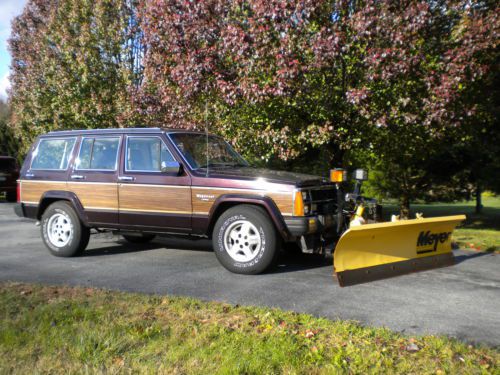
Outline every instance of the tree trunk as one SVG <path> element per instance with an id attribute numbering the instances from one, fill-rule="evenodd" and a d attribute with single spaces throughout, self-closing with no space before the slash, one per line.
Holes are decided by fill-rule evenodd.
<path id="1" fill-rule="evenodd" d="M 475 213 L 477 214 L 481 214 L 482 212 L 482 208 L 483 208 L 481 195 L 482 193 L 481 187 L 479 183 L 477 183 L 476 188 L 476 200 Z"/>
<path id="2" fill-rule="evenodd" d="M 329 144 L 330 156 L 329 160 L 331 169 L 332 168 L 340 168 L 343 166 L 343 162 L 345 151 L 338 146 L 333 140 Z"/>
<path id="3" fill-rule="evenodd" d="M 400 219 L 409 219 L 410 215 L 410 201 L 409 197 L 405 196 L 402 196 L 400 200 Z"/>

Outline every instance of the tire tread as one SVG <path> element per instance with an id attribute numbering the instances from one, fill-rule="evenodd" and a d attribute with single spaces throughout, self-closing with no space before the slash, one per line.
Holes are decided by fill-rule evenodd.
<path id="1" fill-rule="evenodd" d="M 219 261 L 225 268 L 234 273 L 245 274 L 257 274 L 262 273 L 272 268 L 276 263 L 279 257 L 279 250 L 281 243 L 281 238 L 278 234 L 274 225 L 266 210 L 258 206 L 245 204 L 241 204 L 230 208 L 222 213 L 215 224 L 212 236 L 214 250 Z M 219 250 L 218 239 L 221 228 L 227 219 L 238 214 L 242 214 L 248 216 L 253 216 L 259 226 L 263 227 L 266 232 L 266 242 L 270 244 L 270 249 L 266 250 L 272 252 L 272 255 L 263 259 L 257 264 L 246 268 L 236 267 L 233 260 L 224 252 Z"/>

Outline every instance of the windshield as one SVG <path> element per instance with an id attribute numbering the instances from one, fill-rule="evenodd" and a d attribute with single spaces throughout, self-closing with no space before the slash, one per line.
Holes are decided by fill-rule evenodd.
<path id="1" fill-rule="evenodd" d="M 169 135 L 192 169 L 211 168 L 249 167 L 249 165 L 230 145 L 221 138 L 211 135 L 208 136 L 208 147 L 207 144 L 207 136 L 204 134 L 190 133 L 174 133 Z M 208 159 L 207 156 L 207 149 L 208 151 Z"/>

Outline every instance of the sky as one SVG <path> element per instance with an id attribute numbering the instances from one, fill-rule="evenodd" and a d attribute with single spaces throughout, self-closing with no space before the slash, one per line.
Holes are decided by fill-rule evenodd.
<path id="1" fill-rule="evenodd" d="M 11 59 L 7 47 L 7 41 L 10 34 L 11 22 L 13 18 L 21 13 L 26 1 L 27 0 L 0 0 L 0 99 L 6 100 L 7 96 L 6 90 L 9 85 L 8 74 L 9 76 L 9 68 Z"/>

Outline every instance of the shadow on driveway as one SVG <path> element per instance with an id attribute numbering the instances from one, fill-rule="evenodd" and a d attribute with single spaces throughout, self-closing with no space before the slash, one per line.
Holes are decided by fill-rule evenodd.
<path id="1" fill-rule="evenodd" d="M 495 254 L 491 252 L 479 252 L 475 253 L 463 254 L 458 255 L 454 255 L 455 260 L 455 264 L 457 264 L 473 259 L 480 257 L 491 255 L 491 256 L 495 256 Z"/>
<path id="2" fill-rule="evenodd" d="M 191 239 L 159 236 L 152 242 L 145 244 L 136 244 L 130 243 L 120 237 L 110 240 L 116 243 L 114 245 L 99 248 L 87 249 L 80 257 L 86 257 L 114 255 L 135 253 L 161 249 L 175 249 L 205 252 L 213 252 L 211 240 L 205 239 Z M 293 251 L 282 251 L 278 260 L 277 266 L 268 272 L 270 274 L 276 274 L 290 272 L 294 272 L 323 267 L 332 267 L 331 261 L 327 261 L 321 255 L 305 254 Z"/>
<path id="3" fill-rule="evenodd" d="M 79 257 L 87 257 L 109 255 L 114 255 L 132 253 L 141 252 L 158 249 L 163 247 L 162 245 L 154 243 L 144 244 L 132 244 L 128 243 L 124 241 L 117 241 L 117 245 L 93 249 L 89 249 L 84 251 Z"/>

